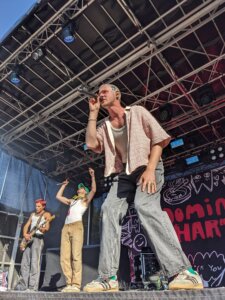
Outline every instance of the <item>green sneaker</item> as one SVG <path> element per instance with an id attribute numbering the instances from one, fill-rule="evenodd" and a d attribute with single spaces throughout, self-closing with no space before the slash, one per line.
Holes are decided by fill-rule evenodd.
<path id="1" fill-rule="evenodd" d="M 186 290 L 197 289 L 203 289 L 203 283 L 201 278 L 198 273 L 194 271 L 190 272 L 189 270 L 185 270 L 181 272 L 169 283 L 169 290 L 188 289 Z"/>
<path id="2" fill-rule="evenodd" d="M 117 276 L 113 276 L 113 277 L 106 279 L 99 277 L 91 282 L 84 286 L 83 291 L 86 292 L 115 292 L 119 291 L 119 287 L 117 278 L 115 277 Z"/>

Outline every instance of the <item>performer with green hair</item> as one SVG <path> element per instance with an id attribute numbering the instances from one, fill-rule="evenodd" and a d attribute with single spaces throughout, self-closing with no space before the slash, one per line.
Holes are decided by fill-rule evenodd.
<path id="1" fill-rule="evenodd" d="M 59 201 L 69 206 L 68 213 L 62 231 L 61 237 L 60 258 L 60 262 L 64 275 L 66 279 L 66 286 L 61 292 L 78 292 L 80 291 L 82 276 L 82 258 L 83 236 L 83 226 L 82 217 L 87 209 L 89 204 L 93 198 L 96 191 L 96 187 L 95 174 L 93 169 L 89 168 L 89 172 L 92 181 L 91 186 L 91 191 L 82 183 L 78 184 L 77 194 L 71 200 L 62 195 L 64 191 L 69 182 L 68 180 L 64 181 L 57 194 L 56 197 Z"/>

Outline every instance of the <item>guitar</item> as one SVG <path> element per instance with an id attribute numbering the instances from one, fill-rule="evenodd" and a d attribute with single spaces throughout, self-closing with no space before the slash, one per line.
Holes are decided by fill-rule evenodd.
<path id="1" fill-rule="evenodd" d="M 26 240 L 24 237 L 22 240 L 19 247 L 22 252 L 25 250 L 28 245 L 32 242 L 33 238 L 33 237 L 38 230 L 44 227 L 45 224 L 49 222 L 50 223 L 54 218 L 55 220 L 55 215 L 53 215 L 48 219 L 43 222 L 43 223 L 38 226 L 35 226 L 29 233 L 31 237 L 29 240 Z"/>

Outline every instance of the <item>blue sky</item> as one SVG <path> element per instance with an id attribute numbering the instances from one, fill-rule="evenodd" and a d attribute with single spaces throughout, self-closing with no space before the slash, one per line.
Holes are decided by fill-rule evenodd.
<path id="1" fill-rule="evenodd" d="M 5 35 L 5 34 L 9 32 L 9 31 L 20 19 L 22 17 L 26 14 L 33 5 L 34 3 L 39 2 L 36 0 L 0 0 L 0 42 Z"/>

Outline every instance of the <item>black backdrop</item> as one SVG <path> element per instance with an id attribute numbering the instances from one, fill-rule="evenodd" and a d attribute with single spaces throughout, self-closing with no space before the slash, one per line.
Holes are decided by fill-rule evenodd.
<path id="1" fill-rule="evenodd" d="M 225 166 L 205 172 L 199 173 L 167 182 L 164 187 L 162 194 L 163 201 L 162 202 L 163 207 L 169 215 L 172 221 L 180 241 L 185 252 L 195 269 L 200 273 L 203 279 L 205 287 L 214 287 L 225 286 L 225 244 L 224 240 L 225 230 Z"/>

